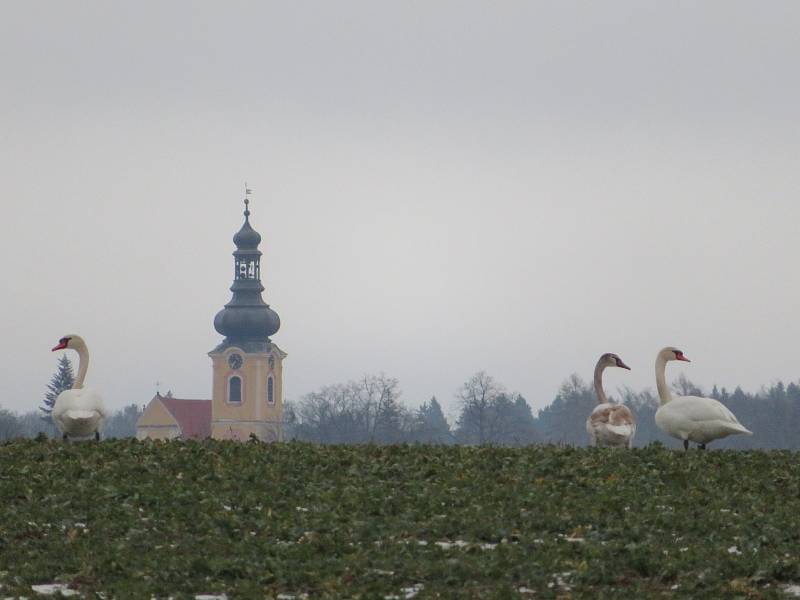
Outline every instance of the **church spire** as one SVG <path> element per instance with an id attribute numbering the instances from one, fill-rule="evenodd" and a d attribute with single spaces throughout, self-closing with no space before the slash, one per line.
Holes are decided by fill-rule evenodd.
<path id="1" fill-rule="evenodd" d="M 235 269 L 233 284 L 230 289 L 234 293 L 231 301 L 215 316 L 214 323 L 215 330 L 226 337 L 222 346 L 237 345 L 248 351 L 258 351 L 268 346 L 270 336 L 277 332 L 280 327 L 279 315 L 268 306 L 262 298 L 263 286 L 261 282 L 260 261 L 262 254 L 258 247 L 262 239 L 260 234 L 253 229 L 249 221 L 249 196 L 251 192 L 246 186 L 244 204 L 244 223 L 232 239 L 237 249 L 233 252 Z"/>

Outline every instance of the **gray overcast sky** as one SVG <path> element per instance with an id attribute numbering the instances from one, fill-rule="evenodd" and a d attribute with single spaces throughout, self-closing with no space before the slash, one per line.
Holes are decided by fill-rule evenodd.
<path id="1" fill-rule="evenodd" d="M 0 196 L 4 216 L 0 242 L 5 358 L 0 365 L 0 406 L 20 411 L 37 407 L 57 361 L 49 350 L 63 333 L 81 333 L 93 351 L 88 380 L 114 408 L 150 400 L 156 379 L 180 397 L 210 398 L 211 365 L 206 353 L 220 341 L 211 320 L 230 296 L 232 235 L 240 226 L 244 180 L 254 189 L 252 223 L 261 234 L 266 298 L 283 320 L 275 341 L 287 352 L 286 391 L 289 400 L 327 384 L 381 371 L 399 378 L 409 406 L 435 395 L 452 408 L 454 390 L 480 368 L 541 408 L 572 371 L 588 378 L 600 353 L 617 351 L 634 371 L 608 373 L 607 386 L 654 387 L 653 360 L 662 345 L 679 345 L 694 362 L 683 369 L 698 384 L 755 387 L 800 377 L 797 269 L 800 177 L 799 2 L 767 2 L 451 2 L 426 0 L 417 2 L 5 2 L 0 23 Z"/>

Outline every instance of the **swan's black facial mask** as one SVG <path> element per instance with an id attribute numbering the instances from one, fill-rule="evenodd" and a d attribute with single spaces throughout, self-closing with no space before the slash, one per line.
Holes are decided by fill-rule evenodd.
<path id="1" fill-rule="evenodd" d="M 66 337 L 59 339 L 58 345 L 54 347 L 51 351 L 54 351 L 67 348 L 68 342 L 69 342 L 71 338 Z"/>

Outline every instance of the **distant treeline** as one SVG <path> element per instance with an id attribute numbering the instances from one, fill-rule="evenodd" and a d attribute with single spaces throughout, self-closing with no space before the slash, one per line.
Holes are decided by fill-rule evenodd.
<path id="1" fill-rule="evenodd" d="M 436 398 L 432 398 L 417 409 L 408 409 L 400 400 L 399 381 L 385 376 L 368 376 L 359 381 L 325 387 L 304 397 L 296 403 L 287 403 L 285 411 L 287 437 L 321 443 L 403 443 L 484 444 L 515 446 L 544 443 L 584 446 L 589 443 L 584 421 L 597 403 L 593 389 L 575 374 L 563 383 L 554 400 L 535 416 L 526 399 L 518 393 L 509 393 L 489 375 L 481 371 L 464 383 L 457 393 L 459 415 L 453 424 L 448 423 Z M 713 443 L 712 448 L 800 449 L 800 385 L 778 383 L 755 394 L 747 394 L 737 387 L 732 393 L 715 387 L 707 394 L 682 375 L 671 385 L 678 395 L 707 395 L 721 401 L 730 408 L 743 424 L 754 432 L 754 436 L 733 436 Z M 634 446 L 643 446 L 655 441 L 675 446 L 679 444 L 658 429 L 653 418 L 660 402 L 651 390 L 638 392 L 625 387 L 613 399 L 629 406 L 638 418 Z"/>
<path id="2" fill-rule="evenodd" d="M 0 441 L 22 437 L 27 438 L 33 438 L 42 434 L 51 437 L 60 437 L 60 433 L 56 429 L 49 415 L 40 410 L 19 414 L 0 408 Z M 136 437 L 136 423 L 141 413 L 141 409 L 135 405 L 130 405 L 115 413 L 107 420 L 102 434 L 104 438 L 119 438 Z"/>
<path id="3" fill-rule="evenodd" d="M 588 441 L 584 423 L 596 403 L 593 389 L 575 374 L 569 377 L 562 385 L 553 401 L 535 415 L 526 399 L 518 393 L 509 393 L 486 372 L 479 372 L 462 385 L 456 394 L 458 416 L 452 424 L 446 419 L 439 401 L 433 397 L 414 410 L 402 403 L 399 380 L 383 375 L 371 375 L 349 383 L 326 386 L 293 402 L 286 402 L 284 412 L 286 438 L 327 444 L 348 443 L 379 443 L 491 444 L 509 446 L 551 443 L 584 446 Z M 706 393 L 682 375 L 671 384 L 676 393 L 682 395 L 706 395 L 722 401 L 754 435 L 730 437 L 713 443 L 712 448 L 799 449 L 800 442 L 800 385 L 777 383 L 754 394 L 745 393 L 738 387 L 732 392 L 715 386 Z M 650 389 L 639 392 L 624 387 L 613 399 L 626 404 L 636 415 L 637 425 L 634 446 L 643 446 L 655 441 L 677 446 L 678 442 L 663 434 L 655 425 L 654 416 L 659 404 L 657 396 Z M 36 436 L 41 433 L 53 437 L 59 436 L 48 415 L 42 410 L 18 414 L 0 408 L 0 440 Z M 142 411 L 135 405 L 129 405 L 109 418 L 102 435 L 107 438 L 135 437 L 135 424 Z"/>

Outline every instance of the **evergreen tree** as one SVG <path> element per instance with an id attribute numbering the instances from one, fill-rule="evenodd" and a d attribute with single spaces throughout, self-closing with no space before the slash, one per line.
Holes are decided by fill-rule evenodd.
<path id="1" fill-rule="evenodd" d="M 507 437 L 505 443 L 509 445 L 518 446 L 528 445 L 537 442 L 539 437 L 536 425 L 536 421 L 532 413 L 531 407 L 522 395 L 518 394 L 510 408 L 509 415 L 511 421 Z"/>
<path id="2" fill-rule="evenodd" d="M 402 441 L 404 420 L 403 416 L 404 408 L 400 403 L 398 397 L 393 393 L 386 393 L 379 403 L 375 417 L 373 435 L 371 441 L 379 443 L 397 443 Z"/>
<path id="3" fill-rule="evenodd" d="M 52 410 L 58 395 L 63 391 L 71 388 L 75 379 L 73 370 L 70 362 L 66 355 L 62 355 L 59 359 L 57 372 L 53 376 L 47 387 L 48 391 L 45 395 L 44 403 L 40 410 L 45 414 L 44 419 L 49 421 Z"/>
<path id="4" fill-rule="evenodd" d="M 588 436 L 585 426 L 586 419 L 597 404 L 594 392 L 577 374 L 572 374 L 562 385 L 552 403 L 539 411 L 538 419 L 539 427 L 546 443 L 576 445 L 583 446 L 588 444 Z"/>
<path id="5" fill-rule="evenodd" d="M 412 435 L 412 440 L 421 443 L 446 444 L 454 443 L 453 436 L 450 429 L 450 426 L 443 413 L 441 406 L 434 395 L 430 401 L 422 404 L 416 412 Z"/>

